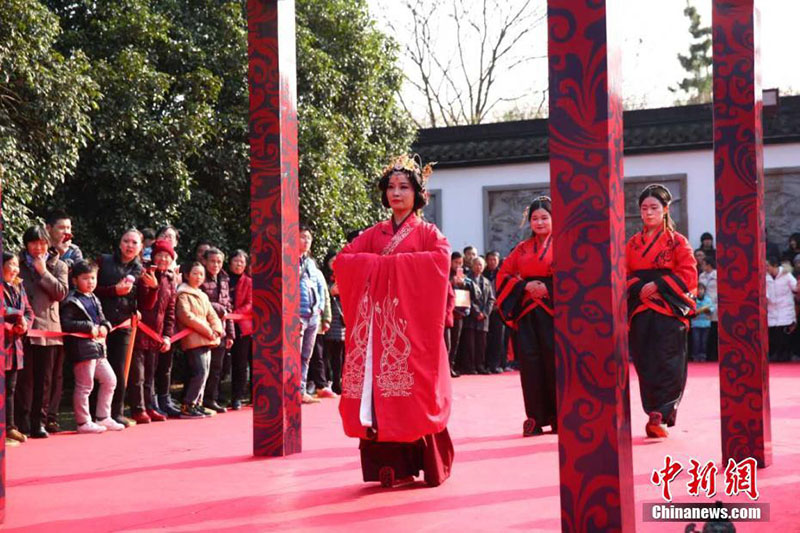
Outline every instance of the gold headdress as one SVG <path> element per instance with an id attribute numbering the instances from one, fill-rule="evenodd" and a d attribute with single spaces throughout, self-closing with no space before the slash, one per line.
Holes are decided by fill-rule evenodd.
<path id="1" fill-rule="evenodd" d="M 422 187 L 424 188 L 436 162 L 431 162 L 422 167 L 421 160 L 418 154 L 409 155 L 407 154 L 401 154 L 390 159 L 389 164 L 384 167 L 382 174 L 384 176 L 393 172 L 400 171 L 404 171 L 412 174 Z"/>

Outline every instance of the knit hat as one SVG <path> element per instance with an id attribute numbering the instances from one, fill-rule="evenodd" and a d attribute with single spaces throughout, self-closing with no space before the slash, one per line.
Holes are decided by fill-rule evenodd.
<path id="1" fill-rule="evenodd" d="M 154 257 L 157 253 L 162 252 L 166 252 L 171 256 L 173 260 L 176 258 L 176 253 L 170 241 L 163 239 L 159 239 L 154 242 L 151 247 L 151 256 Z"/>

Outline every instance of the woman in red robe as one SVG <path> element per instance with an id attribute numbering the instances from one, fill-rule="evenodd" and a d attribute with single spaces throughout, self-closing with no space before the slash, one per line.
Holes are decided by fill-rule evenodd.
<path id="1" fill-rule="evenodd" d="M 553 432 L 557 432 L 556 390 L 552 294 L 553 282 L 552 259 L 552 210 L 550 197 L 542 196 L 533 201 L 527 212 L 527 219 L 532 231 L 531 237 L 517 245 L 503 263 L 497 275 L 497 304 L 501 317 L 512 330 L 513 351 L 519 364 L 525 408 L 527 418 L 523 425 L 523 437 L 543 434 L 543 426 L 550 425 Z"/>
<path id="2" fill-rule="evenodd" d="M 645 187 L 638 200 L 644 228 L 627 242 L 626 253 L 628 284 L 629 347 L 639 379 L 642 406 L 649 417 L 645 430 L 648 437 L 661 438 L 668 436 L 667 428 L 675 424 L 677 409 L 686 383 L 687 371 L 687 333 L 690 316 L 694 313 L 697 282 L 696 260 L 686 237 L 675 231 L 669 215 L 669 206 L 672 199 L 670 192 L 663 185 L 656 184 Z"/>
<path id="3" fill-rule="evenodd" d="M 434 225 L 423 221 L 418 214 L 426 202 L 425 180 L 430 173 L 430 164 L 422 170 L 415 159 L 404 155 L 397 158 L 386 168 L 379 182 L 382 204 L 392 210 L 392 217 L 366 230 L 339 253 L 334 264 L 347 331 L 340 411 L 346 435 L 359 438 L 364 481 L 381 481 L 382 486 L 391 486 L 400 480 L 408 480 L 423 470 L 426 483 L 433 486 L 442 484 L 449 476 L 454 454 L 452 443 L 446 428 L 451 406 L 450 370 L 444 335 L 450 261 L 450 244 Z"/>

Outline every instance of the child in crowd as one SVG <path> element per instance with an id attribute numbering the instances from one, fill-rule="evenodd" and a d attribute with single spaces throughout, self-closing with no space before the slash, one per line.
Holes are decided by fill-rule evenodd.
<path id="1" fill-rule="evenodd" d="M 5 330 L 4 345 L 6 356 L 5 374 L 6 406 L 6 444 L 25 442 L 28 438 L 15 426 L 14 411 L 14 400 L 18 370 L 22 369 L 24 364 L 23 337 L 34 320 L 34 312 L 28 300 L 22 281 L 19 276 L 20 271 L 18 258 L 9 252 L 3 251 L 3 281 L 4 317 L 5 323 L 11 327 Z"/>
<path id="2" fill-rule="evenodd" d="M 224 334 L 223 326 L 207 295 L 200 288 L 206 278 L 206 272 L 202 263 L 196 262 L 188 269 L 186 282 L 179 286 L 176 307 L 176 320 L 182 328 L 189 328 L 193 331 L 181 341 L 191 376 L 185 388 L 184 401 L 181 411 L 181 418 L 189 419 L 202 418 L 206 416 L 200 405 L 208 376 L 211 358 L 211 349 L 218 347 Z"/>
<path id="3" fill-rule="evenodd" d="M 101 433 L 107 430 L 119 431 L 125 427 L 110 416 L 112 399 L 117 382 L 114 372 L 106 357 L 106 347 L 105 340 L 111 329 L 111 325 L 104 315 L 101 303 L 93 293 L 97 286 L 97 278 L 98 266 L 92 262 L 80 261 L 73 265 L 72 276 L 74 288 L 60 306 L 61 327 L 63 332 L 89 334 L 90 338 L 71 336 L 65 337 L 64 345 L 66 354 L 74 364 L 75 387 L 73 397 L 73 404 L 78 433 Z M 96 423 L 91 420 L 89 405 L 89 397 L 92 391 L 95 379 L 99 382 L 96 411 Z"/>
<path id="4" fill-rule="evenodd" d="M 699 282 L 697 292 L 696 307 L 696 315 L 691 322 L 692 355 L 693 361 L 707 361 L 707 355 L 708 337 L 711 326 L 710 316 L 714 311 L 715 307 L 710 295 L 706 291 L 706 286 Z"/>

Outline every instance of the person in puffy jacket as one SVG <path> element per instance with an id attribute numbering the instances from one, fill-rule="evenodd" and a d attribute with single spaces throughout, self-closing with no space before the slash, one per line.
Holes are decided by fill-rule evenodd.
<path id="1" fill-rule="evenodd" d="M 65 337 L 64 346 L 66 355 L 74 364 L 73 369 L 75 380 L 73 396 L 73 405 L 78 433 L 101 433 L 107 430 L 118 431 L 124 429 L 124 425 L 115 421 L 111 415 L 111 403 L 117 383 L 115 374 L 107 359 L 106 339 L 112 328 L 111 323 L 104 317 L 102 305 L 94 292 L 97 285 L 97 266 L 94 262 L 80 261 L 73 265 L 72 278 L 74 288 L 61 305 L 60 312 L 61 325 L 64 332 L 86 334 L 88 338 L 69 336 Z M 89 399 L 96 379 L 99 384 L 95 414 L 97 422 L 93 422 L 90 414 Z"/>
<path id="2" fill-rule="evenodd" d="M 118 248 L 111 254 L 101 255 L 98 259 L 98 286 L 95 292 L 103 306 L 106 316 L 114 327 L 135 316 L 139 311 L 151 310 L 156 303 L 158 283 L 153 273 L 145 271 L 139 259 L 143 240 L 141 232 L 132 228 L 122 234 Z M 119 328 L 111 333 L 106 342 L 108 349 L 108 360 L 114 370 L 117 380 L 117 385 L 112 402 L 112 417 L 127 427 L 137 423 L 123 415 L 124 403 L 126 389 L 125 370 L 128 348 L 132 330 L 128 328 Z"/>
<path id="3" fill-rule="evenodd" d="M 181 411 L 181 418 L 193 419 L 207 416 L 201 407 L 203 391 L 209 374 L 211 355 L 211 349 L 218 346 L 225 332 L 222 324 L 208 297 L 200 288 L 206 277 L 205 267 L 197 261 L 189 269 L 186 282 L 180 285 L 177 292 L 176 311 L 176 319 L 181 328 L 188 328 L 192 331 L 180 341 L 187 360 L 191 377 L 186 385 L 183 404 Z"/>
<path id="4" fill-rule="evenodd" d="M 210 368 L 203 395 L 203 406 L 206 412 L 211 411 L 218 413 L 226 413 L 226 409 L 219 404 L 219 385 L 222 378 L 227 350 L 231 349 L 235 338 L 234 321 L 225 318 L 226 313 L 231 312 L 233 303 L 230 294 L 230 281 L 229 276 L 223 269 L 225 256 L 221 250 L 214 246 L 205 251 L 203 261 L 206 271 L 206 277 L 200 288 L 208 296 L 212 306 L 223 323 L 224 333 L 219 345 L 211 350 L 211 357 Z"/>
<path id="5" fill-rule="evenodd" d="M 766 281 L 767 313 L 769 340 L 769 360 L 775 362 L 788 361 L 791 356 L 791 335 L 796 326 L 796 315 L 794 299 L 794 294 L 797 289 L 797 281 L 792 274 L 783 267 L 777 257 L 768 258 Z"/>

